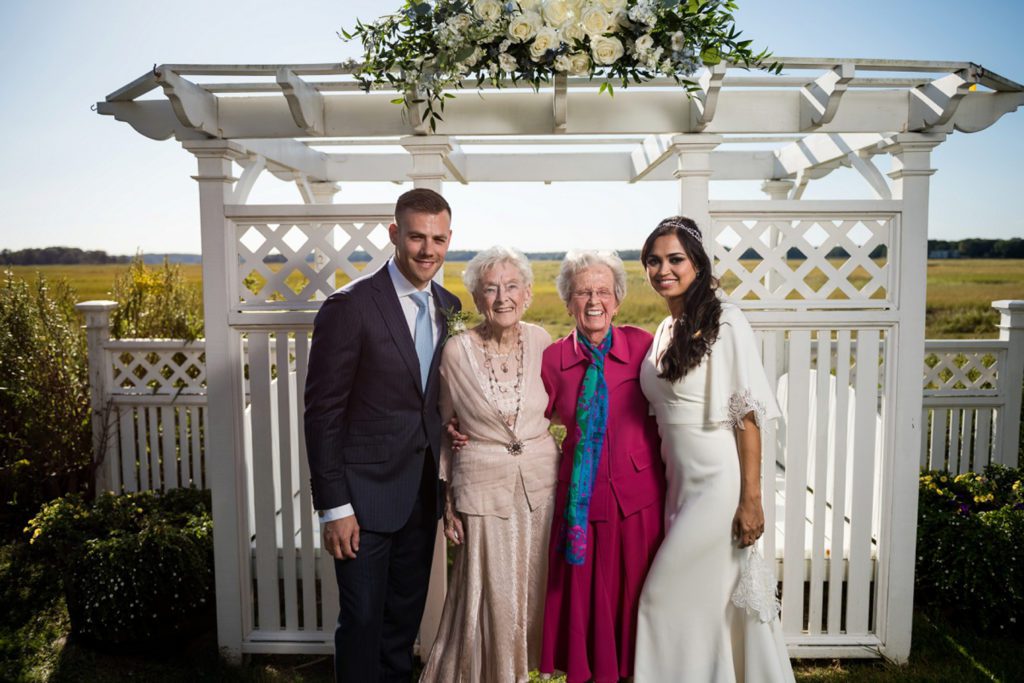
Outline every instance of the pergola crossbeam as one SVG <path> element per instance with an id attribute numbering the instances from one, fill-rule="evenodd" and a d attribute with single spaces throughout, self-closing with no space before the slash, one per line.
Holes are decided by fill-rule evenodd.
<path id="1" fill-rule="evenodd" d="M 296 125 L 301 128 L 310 136 L 319 136 L 324 134 L 324 107 L 323 96 L 318 91 L 288 68 L 280 68 L 276 75 L 276 81 L 284 95 Z"/>

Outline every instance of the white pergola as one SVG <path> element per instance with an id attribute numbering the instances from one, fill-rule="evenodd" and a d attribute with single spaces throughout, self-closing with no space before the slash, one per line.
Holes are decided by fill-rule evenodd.
<path id="1" fill-rule="evenodd" d="M 612 99 L 586 79 L 558 78 L 548 88 L 465 91 L 447 103 L 444 122 L 431 135 L 393 104 L 394 91 L 360 92 L 349 65 L 162 65 L 100 101 L 98 113 L 114 116 L 152 139 L 174 138 L 198 158 L 206 332 L 205 476 L 213 492 L 219 642 L 227 652 L 330 652 L 337 602 L 330 558 L 319 552 L 318 528 L 311 509 L 301 424 L 308 340 L 318 302 L 333 290 L 336 269 L 358 277 L 357 249 L 367 253 L 371 269 L 387 258 L 392 205 L 333 204 L 340 183 L 403 181 L 441 191 L 445 182 L 665 181 L 679 187 L 678 209 L 702 225 L 719 274 L 733 279 L 728 293 L 742 304 L 755 327 L 768 373 L 777 382 L 787 421 L 766 435 L 764 491 L 768 521 L 765 555 L 776 558 L 783 587 L 783 626 L 793 656 L 906 658 L 910 649 L 918 468 L 925 427 L 921 423 L 930 152 L 953 132 L 978 132 L 1024 104 L 1024 87 L 970 62 L 781 58 L 787 75 L 762 75 L 720 64 L 699 74 L 700 90 L 691 98 L 667 78 L 618 90 Z M 856 169 L 875 198 L 868 200 L 802 200 L 806 185 L 840 167 Z M 247 204 L 255 180 L 265 172 L 297 185 L 303 202 L 292 205 Z M 709 181 L 760 180 L 767 200 L 709 201 Z M 420 647 L 430 647 L 439 618 L 445 580 L 440 543 Z M 874 162 L 886 155 L 892 160 L 887 175 Z M 295 271 L 306 279 L 299 288 L 285 280 Z M 253 290 L 242 282 L 254 273 L 261 284 Z M 268 255 L 285 261 L 279 269 L 266 265 Z"/>

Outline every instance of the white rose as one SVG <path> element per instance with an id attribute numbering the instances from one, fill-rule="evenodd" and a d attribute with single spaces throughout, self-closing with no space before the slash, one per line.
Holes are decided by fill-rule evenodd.
<path id="1" fill-rule="evenodd" d="M 541 4 L 541 0 L 518 0 L 518 4 L 523 12 L 533 11 L 537 10 Z"/>
<path id="2" fill-rule="evenodd" d="M 619 28 L 628 28 L 631 23 L 628 17 L 626 10 L 620 8 L 611 14 L 612 29 L 613 31 Z"/>
<path id="3" fill-rule="evenodd" d="M 611 22 L 611 17 L 602 10 L 596 7 L 591 7 L 583 10 L 580 18 L 583 30 L 590 36 L 598 36 L 604 34 L 609 30 Z"/>
<path id="4" fill-rule="evenodd" d="M 673 51 L 681 51 L 685 46 L 685 35 L 681 31 L 677 31 L 671 35 L 671 47 Z"/>
<path id="5" fill-rule="evenodd" d="M 571 17 L 571 13 L 570 9 L 564 0 L 548 0 L 544 3 L 543 12 L 543 17 L 548 26 L 559 27 L 566 23 Z"/>
<path id="6" fill-rule="evenodd" d="M 595 63 L 602 65 L 611 65 L 624 55 L 624 48 L 622 42 L 616 37 L 598 36 L 591 39 L 591 49 Z"/>
<path id="7" fill-rule="evenodd" d="M 561 32 L 561 41 L 571 45 L 577 40 L 582 40 L 587 36 L 582 25 L 576 22 L 571 22 L 562 27 Z"/>
<path id="8" fill-rule="evenodd" d="M 502 4 L 497 0 L 474 0 L 473 5 L 473 10 L 477 17 L 485 21 L 495 21 L 502 15 Z"/>
<path id="9" fill-rule="evenodd" d="M 600 4 L 609 14 L 624 9 L 627 5 L 627 0 L 599 0 L 598 4 Z"/>
<path id="10" fill-rule="evenodd" d="M 642 55 L 652 49 L 654 43 L 653 38 L 650 34 L 645 34 L 636 39 L 635 44 L 635 51 L 638 55 Z"/>
<path id="11" fill-rule="evenodd" d="M 511 45 L 511 40 L 505 39 L 500 43 L 498 48 L 499 52 L 506 52 Z"/>
<path id="12" fill-rule="evenodd" d="M 499 67 L 506 72 L 514 72 L 518 70 L 518 65 L 515 58 L 511 55 L 505 52 L 499 53 Z"/>
<path id="13" fill-rule="evenodd" d="M 535 35 L 541 24 L 541 16 L 533 12 L 524 13 L 513 15 L 509 23 L 508 30 L 508 37 L 514 42 L 525 42 Z"/>
<path id="14" fill-rule="evenodd" d="M 563 54 L 556 57 L 553 65 L 556 71 L 561 72 L 566 72 L 571 70 L 572 66 L 571 61 L 567 55 Z"/>
<path id="15" fill-rule="evenodd" d="M 575 52 L 569 55 L 570 65 L 570 72 L 575 75 L 588 74 L 590 67 L 590 58 L 585 52 Z"/>
<path id="16" fill-rule="evenodd" d="M 467 14 L 459 14 L 452 17 L 446 22 L 448 29 L 454 33 L 459 34 L 465 32 L 472 22 L 472 18 Z"/>
<path id="17" fill-rule="evenodd" d="M 559 44 L 559 39 L 557 31 L 553 28 L 546 26 L 538 30 L 533 42 L 530 47 L 530 54 L 534 61 L 540 61 L 548 50 L 555 49 Z"/>

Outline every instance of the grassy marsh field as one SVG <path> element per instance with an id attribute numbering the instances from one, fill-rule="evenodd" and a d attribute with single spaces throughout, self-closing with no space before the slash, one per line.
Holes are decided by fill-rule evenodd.
<path id="1" fill-rule="evenodd" d="M 929 261 L 927 289 L 927 337 L 932 338 L 989 338 L 997 336 L 998 315 L 991 309 L 991 301 L 1005 299 L 1024 299 L 1024 260 L 959 259 Z M 78 293 L 81 300 L 109 298 L 114 275 L 128 268 L 127 263 L 111 265 L 25 266 L 7 267 L 19 277 L 30 278 L 38 271 L 50 279 L 64 277 Z M 534 265 L 535 279 L 533 303 L 526 315 L 527 320 L 543 325 L 557 338 L 569 330 L 570 322 L 555 289 L 554 280 L 558 267 L 557 261 L 536 261 Z M 618 316 L 618 321 L 653 329 L 665 314 L 662 301 L 647 285 L 640 265 L 636 261 L 627 263 L 627 296 Z M 462 298 L 465 306 L 472 310 L 472 302 L 461 281 L 464 262 L 450 262 L 445 269 L 445 285 Z M 181 270 L 186 279 L 197 284 L 201 282 L 201 270 L 199 265 L 181 265 Z M 867 278 L 867 273 L 855 271 L 850 279 L 858 285 Z M 301 288 L 302 278 L 294 274 L 287 280 L 290 287 Z M 825 275 L 811 272 L 810 283 L 814 288 Z M 345 276 L 339 273 L 338 284 L 344 284 Z M 727 289 L 733 284 L 727 279 L 723 284 Z"/>

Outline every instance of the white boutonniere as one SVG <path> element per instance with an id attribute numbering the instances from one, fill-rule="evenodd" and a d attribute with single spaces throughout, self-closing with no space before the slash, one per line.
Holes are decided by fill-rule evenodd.
<path id="1" fill-rule="evenodd" d="M 449 307 L 442 310 L 447 323 L 447 329 L 446 340 L 465 332 L 470 315 L 467 311 L 461 310 L 457 310 L 453 307 Z"/>

